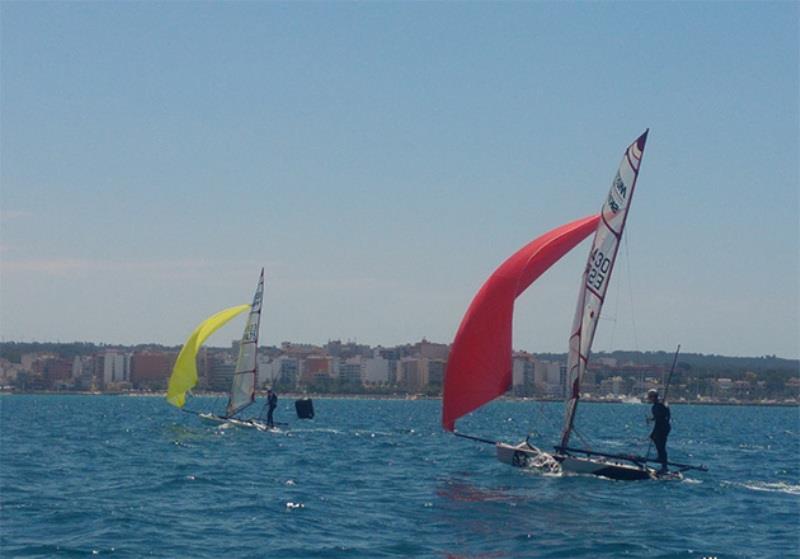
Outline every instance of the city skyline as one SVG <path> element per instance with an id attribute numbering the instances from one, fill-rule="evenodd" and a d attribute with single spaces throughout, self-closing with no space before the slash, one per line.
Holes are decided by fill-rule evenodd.
<path id="1" fill-rule="evenodd" d="M 599 211 L 625 146 L 650 127 L 640 182 L 593 350 L 675 350 L 707 354 L 800 357 L 800 233 L 798 191 L 798 7 L 795 3 L 595 4 L 275 4 L 189 5 L 164 3 L 84 4 L 4 2 L 0 8 L 0 121 L 0 339 L 181 344 L 195 325 L 220 308 L 248 302 L 261 266 L 267 268 L 261 339 L 324 342 L 335 337 L 386 346 L 424 338 L 450 344 L 473 295 L 496 267 L 525 243 L 558 225 Z M 517 299 L 513 346 L 531 352 L 564 353 L 589 242 L 583 242 Z M 220 346 L 238 337 L 236 322 L 209 341 Z"/>
<path id="2" fill-rule="evenodd" d="M 673 401 L 715 403 L 756 403 L 770 405 L 796 405 L 800 394 L 800 379 L 797 375 L 798 362 L 767 357 L 755 358 L 736 358 L 687 354 L 677 361 L 668 353 L 617 352 L 597 355 L 592 359 L 582 385 L 582 398 L 631 402 L 652 388 L 667 390 L 669 384 Z M 376 347 L 334 340 L 322 346 L 285 342 L 279 347 L 264 347 L 255 355 L 256 386 L 292 393 L 387 395 L 410 394 L 441 396 L 452 346 L 424 340 L 395 347 Z M 89 344 L 0 344 L 0 390 L 6 392 L 159 393 L 164 391 L 178 357 L 178 348 L 152 347 L 106 347 Z M 568 392 L 565 355 L 537 354 L 514 351 L 506 394 L 543 399 L 563 399 Z M 235 341 L 227 348 L 204 348 L 197 356 L 198 392 L 229 392 L 238 368 L 239 343 Z"/>

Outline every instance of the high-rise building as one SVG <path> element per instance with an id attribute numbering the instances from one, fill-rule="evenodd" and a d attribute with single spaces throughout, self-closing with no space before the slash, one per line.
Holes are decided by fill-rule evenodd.
<path id="1" fill-rule="evenodd" d="M 331 356 L 345 359 L 358 356 L 369 357 L 372 353 L 372 349 L 370 346 L 356 343 L 352 341 L 342 342 L 339 340 L 330 340 L 324 347 L 325 352 Z"/>
<path id="2" fill-rule="evenodd" d="M 161 389 L 166 388 L 168 380 L 175 362 L 177 355 L 173 353 L 163 352 L 135 352 L 130 359 L 130 381 L 135 388 Z"/>
<path id="3" fill-rule="evenodd" d="M 297 381 L 299 376 L 299 361 L 297 358 L 285 357 L 279 358 L 279 366 L 278 375 L 276 381 L 285 388 L 293 388 L 297 385 Z"/>
<path id="4" fill-rule="evenodd" d="M 109 350 L 100 354 L 98 358 L 101 364 L 99 370 L 102 375 L 99 379 L 102 387 L 105 387 L 123 382 L 128 382 L 130 379 L 130 355 L 119 351 Z"/>
<path id="5" fill-rule="evenodd" d="M 398 384 L 409 390 L 418 390 L 422 388 L 423 384 L 423 376 L 421 368 L 421 359 L 414 357 L 403 357 L 398 364 Z"/>
<path id="6" fill-rule="evenodd" d="M 324 382 L 332 377 L 333 367 L 333 357 L 326 355 L 310 355 L 303 359 L 300 375 L 300 383 L 307 385 L 312 385 Z"/>
<path id="7" fill-rule="evenodd" d="M 512 381 L 513 393 L 518 396 L 530 396 L 535 394 L 535 363 L 531 355 L 526 352 L 514 352 L 512 360 Z"/>
<path id="8" fill-rule="evenodd" d="M 375 351 L 376 355 L 386 360 L 387 361 L 388 375 L 387 383 L 390 385 L 398 385 L 400 376 L 399 363 L 403 356 L 403 352 L 400 347 L 388 348 L 379 347 Z"/>
<path id="9" fill-rule="evenodd" d="M 364 360 L 363 379 L 365 383 L 375 385 L 381 385 L 389 383 L 390 361 L 381 356 L 377 349 L 371 358 Z"/>
<path id="10" fill-rule="evenodd" d="M 93 385 L 95 359 L 91 356 L 76 356 L 73 361 L 71 376 L 74 385 L 77 389 L 86 390 L 91 389 Z"/>
<path id="11" fill-rule="evenodd" d="M 428 359 L 428 378 L 427 387 L 435 389 L 441 389 L 443 386 L 446 367 L 446 361 L 441 359 Z"/>
<path id="12" fill-rule="evenodd" d="M 52 358 L 45 361 L 43 365 L 43 375 L 47 386 L 51 388 L 56 388 L 70 383 L 72 374 L 72 361 L 64 358 Z"/>
<path id="13" fill-rule="evenodd" d="M 448 359 L 450 347 L 449 344 L 433 343 L 423 338 L 419 343 L 415 344 L 414 349 L 414 353 L 419 356 L 424 358 L 435 359 L 446 361 Z"/>
<path id="14" fill-rule="evenodd" d="M 566 366 L 559 362 L 545 361 L 533 358 L 532 360 L 533 368 L 533 380 L 536 394 L 553 398 L 564 398 L 566 387 Z"/>
<path id="15" fill-rule="evenodd" d="M 363 383 L 362 366 L 363 365 L 361 356 L 347 358 L 339 364 L 339 377 L 341 382 L 352 385 L 360 385 Z"/>
<path id="16" fill-rule="evenodd" d="M 230 390 L 235 371 L 235 367 L 234 363 L 216 361 L 212 361 L 209 367 L 207 384 L 209 390 L 213 391 L 226 392 Z"/>

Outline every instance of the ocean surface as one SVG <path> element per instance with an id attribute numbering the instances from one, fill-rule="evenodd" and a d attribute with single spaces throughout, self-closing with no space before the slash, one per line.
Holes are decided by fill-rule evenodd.
<path id="1" fill-rule="evenodd" d="M 800 412 L 798 408 L 674 406 L 669 458 L 675 461 L 707 464 L 711 471 L 689 473 L 683 481 L 619 482 L 584 476 L 557 477 L 510 467 L 495 460 L 493 447 L 444 434 L 439 424 L 440 401 L 315 399 L 315 420 L 297 420 L 290 397 L 280 399 L 276 419 L 290 423 L 280 434 L 208 425 L 155 397 L 0 395 L 0 557 L 312 558 L 317 557 L 693 557 L 796 557 L 800 555 Z M 532 431 L 532 441 L 548 448 L 556 441 L 563 413 L 561 404 L 501 401 L 490 405 L 459 422 L 461 432 L 516 442 Z M 647 448 L 646 405 L 581 404 L 578 414 L 578 430 L 597 450 L 644 453 Z M 223 400 L 197 398 L 190 403 L 196 410 L 225 405 Z"/>

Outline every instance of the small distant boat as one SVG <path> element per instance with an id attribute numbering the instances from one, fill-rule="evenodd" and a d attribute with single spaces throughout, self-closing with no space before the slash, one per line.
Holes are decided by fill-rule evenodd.
<path id="1" fill-rule="evenodd" d="M 461 437 L 494 444 L 499 461 L 518 467 L 535 467 L 552 471 L 594 475 L 620 480 L 656 479 L 659 475 L 646 463 L 656 461 L 647 457 L 599 452 L 571 447 L 569 441 L 573 432 L 581 382 L 587 367 L 594 335 L 625 224 L 630 203 L 635 187 L 648 133 L 647 130 L 627 148 L 600 213 L 560 227 L 538 238 L 513 255 L 497 269 L 478 292 L 463 318 L 452 347 L 445 376 L 442 423 L 444 428 Z M 551 454 L 525 441 L 514 445 L 455 432 L 455 420 L 505 393 L 512 383 L 511 334 L 514 300 L 545 271 L 592 232 L 594 239 L 582 277 L 577 306 L 570 337 L 567 365 L 567 383 L 569 393 L 566 399 L 565 421 L 560 441 Z M 706 468 L 674 463 L 670 463 L 681 470 Z"/>
<path id="2" fill-rule="evenodd" d="M 195 414 L 206 423 L 225 424 L 238 427 L 251 428 L 261 431 L 275 431 L 275 427 L 256 417 L 245 418 L 240 415 L 256 401 L 255 392 L 257 381 L 257 349 L 264 285 L 264 271 L 262 268 L 252 305 L 241 305 L 222 310 L 208 318 L 198 325 L 186 341 L 177 359 L 168 383 L 167 402 L 183 410 Z M 187 393 L 197 384 L 196 356 L 199 350 L 205 340 L 215 331 L 240 314 L 249 310 L 249 316 L 240 342 L 237 360 L 225 413 L 220 415 L 210 412 L 195 412 L 184 408 Z"/>

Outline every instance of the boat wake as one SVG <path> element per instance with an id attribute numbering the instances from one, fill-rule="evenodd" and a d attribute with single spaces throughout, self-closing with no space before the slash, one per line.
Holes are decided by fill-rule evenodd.
<path id="1" fill-rule="evenodd" d="M 683 483 L 694 484 L 702 484 L 703 482 L 702 480 L 694 478 L 685 477 L 681 480 Z"/>
<path id="2" fill-rule="evenodd" d="M 526 467 L 529 469 L 534 469 L 545 475 L 562 475 L 563 471 L 560 464 L 551 454 L 541 451 L 540 450 L 539 454 L 529 457 Z"/>
<path id="3" fill-rule="evenodd" d="M 347 435 L 348 433 L 344 431 L 333 428 L 293 428 L 291 432 L 295 434 L 300 433 L 327 433 L 337 435 Z"/>
<path id="4" fill-rule="evenodd" d="M 497 457 L 501 461 L 523 469 L 549 475 L 562 475 L 563 471 L 561 464 L 554 456 L 526 442 L 524 442 L 516 446 L 512 446 L 503 444 L 497 444 Z"/>
<path id="5" fill-rule="evenodd" d="M 252 429 L 264 433 L 283 434 L 286 432 L 277 427 L 269 427 L 267 424 L 258 422 L 254 420 L 237 420 L 232 420 L 224 421 L 218 424 L 217 429 L 220 430 L 227 430 L 231 429 L 236 430 L 245 429 L 243 430 Z"/>
<path id="6" fill-rule="evenodd" d="M 793 484 L 785 482 L 755 482 L 734 483 L 730 483 L 730 485 L 734 485 L 755 491 L 781 493 L 800 496 L 800 484 Z"/>

